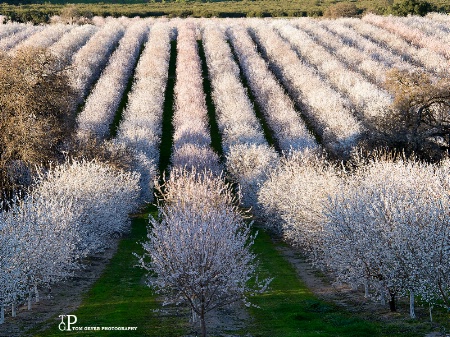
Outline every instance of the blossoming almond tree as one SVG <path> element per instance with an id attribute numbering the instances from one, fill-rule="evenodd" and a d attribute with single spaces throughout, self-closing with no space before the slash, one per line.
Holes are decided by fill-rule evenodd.
<path id="1" fill-rule="evenodd" d="M 344 282 L 369 285 L 383 299 L 386 295 L 390 297 L 390 309 L 395 312 L 395 300 L 397 296 L 410 294 L 410 315 L 414 319 L 414 296 L 418 295 L 431 305 L 442 301 L 448 306 L 449 285 L 447 276 L 449 247 L 448 224 L 449 205 L 447 193 L 448 189 L 439 174 L 440 170 L 448 176 L 448 166 L 442 165 L 437 171 L 433 166 L 414 162 L 400 161 L 396 162 L 382 161 L 375 161 L 359 171 L 342 186 L 326 207 L 327 222 L 324 228 L 324 253 L 327 265 L 335 271 L 337 278 Z"/>
<path id="2" fill-rule="evenodd" d="M 248 306 L 247 296 L 252 293 L 264 291 L 271 280 L 255 281 L 255 287 L 250 286 L 248 281 L 256 277 L 256 256 L 249 250 L 255 238 L 251 233 L 250 225 L 245 222 L 242 215 L 233 203 L 231 187 L 223 182 L 221 178 L 207 172 L 198 173 L 174 169 L 170 177 L 164 184 L 164 193 L 161 186 L 158 187 L 166 204 L 158 206 L 160 219 L 151 218 L 148 235 L 149 241 L 143 244 L 146 253 L 140 260 L 142 267 L 152 272 L 147 279 L 148 285 L 156 288 L 158 292 L 165 295 L 165 304 L 174 304 L 187 303 L 194 314 L 199 315 L 202 335 L 206 337 L 206 323 L 205 318 L 208 312 L 240 300 Z"/>
<path id="3" fill-rule="evenodd" d="M 274 229 L 281 232 L 286 240 L 300 248 L 311 257 L 317 254 L 323 248 L 321 242 L 323 234 L 323 225 L 325 218 L 322 212 L 329 195 L 335 193 L 341 180 L 339 171 L 315 151 L 307 151 L 303 152 L 293 152 L 290 157 L 283 158 L 277 168 L 269 173 L 269 177 L 262 185 L 258 194 L 258 199 L 265 222 Z"/>
<path id="4" fill-rule="evenodd" d="M 68 277 L 79 267 L 81 258 L 106 248 L 111 237 L 117 233 L 122 233 L 128 229 L 129 219 L 128 214 L 136 210 L 139 193 L 139 174 L 125 172 L 96 161 L 73 161 L 54 167 L 40 177 L 30 193 L 22 199 L 18 198 L 11 201 L 6 210 L 0 213 L 0 324 L 4 322 L 5 305 L 12 305 L 12 316 L 15 316 L 16 306 L 28 299 L 28 309 L 31 309 L 33 293 L 37 303 L 39 299 L 39 287 L 48 287 Z"/>

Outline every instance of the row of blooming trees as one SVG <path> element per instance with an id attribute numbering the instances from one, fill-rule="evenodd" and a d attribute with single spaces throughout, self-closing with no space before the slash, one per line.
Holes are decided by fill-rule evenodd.
<path id="1" fill-rule="evenodd" d="M 124 32 L 124 28 L 118 21 L 114 21 L 108 23 L 101 27 L 83 47 L 73 56 L 69 73 L 71 79 L 71 83 L 77 92 L 78 96 L 77 103 L 82 103 L 94 81 L 99 77 L 103 68 L 107 63 L 110 56 Z"/>
<path id="2" fill-rule="evenodd" d="M 203 30 L 203 37 L 206 59 L 213 91 L 212 95 L 216 109 L 217 122 L 222 135 L 222 146 L 225 154 L 227 171 L 240 186 L 243 204 L 248 207 L 257 207 L 257 187 L 265 178 L 267 171 L 277 163 L 278 156 L 274 149 L 269 147 L 259 122 L 254 113 L 252 104 L 239 77 L 239 68 L 234 59 L 224 31 L 206 24 Z"/>
<path id="3" fill-rule="evenodd" d="M 78 134 L 81 138 L 89 134 L 101 139 L 109 135 L 110 127 L 123 95 L 136 64 L 142 44 L 147 36 L 148 27 L 146 21 L 142 20 L 128 27 L 117 48 L 109 59 L 108 63 L 85 102 L 84 109 L 78 116 Z"/>
<path id="4" fill-rule="evenodd" d="M 265 61 L 257 51 L 256 47 L 250 36 L 242 30 L 235 30 L 231 40 L 240 65 L 247 80 L 260 109 L 261 109 L 275 139 L 281 150 L 287 153 L 291 150 L 302 150 L 306 148 L 315 148 L 317 144 L 307 129 L 300 116 L 295 109 L 292 101 L 288 98 L 283 89 L 269 69 Z"/>
<path id="5" fill-rule="evenodd" d="M 122 114 L 122 119 L 117 134 L 117 141 L 131 148 L 135 153 L 135 159 L 133 163 L 133 169 L 141 174 L 140 182 L 142 199 L 150 202 L 153 198 L 153 181 L 155 177 L 158 163 L 160 142 L 162 131 L 162 119 L 166 86 L 167 85 L 170 54 L 170 43 L 173 30 L 169 24 L 159 23 L 151 27 L 147 42 L 136 67 L 133 85 L 128 97 L 128 103 Z"/>
<path id="6" fill-rule="evenodd" d="M 106 248 L 114 235 L 127 231 L 129 222 L 128 214 L 136 210 L 139 193 L 139 178 L 138 174 L 121 171 L 96 161 L 73 161 L 55 167 L 42 175 L 32 191 L 23 198 L 11 200 L 6 210 L 0 213 L 0 306 L 1 312 L 0 323 L 4 323 L 5 305 L 12 305 L 12 315 L 15 316 L 17 306 L 27 299 L 30 310 L 33 297 L 39 302 L 39 288 L 47 287 L 71 275 L 73 271 L 79 267 L 82 258 L 99 252 Z"/>
<path id="7" fill-rule="evenodd" d="M 192 25 L 178 24 L 177 49 L 176 80 L 174 91 L 175 97 L 173 123 L 174 128 L 173 145 L 171 161 L 173 168 L 188 168 L 195 167 L 198 171 L 209 170 L 219 174 L 222 170 L 218 156 L 212 149 L 210 145 L 211 139 L 208 124 L 207 110 L 203 86 L 201 62 L 198 53 L 196 38 L 195 26 Z"/>
<path id="8" fill-rule="evenodd" d="M 436 166 L 420 163 L 413 160 L 400 160 L 376 159 L 365 163 L 352 172 L 344 172 L 315 156 L 304 154 L 283 161 L 261 188 L 259 198 L 267 217 L 278 219 L 274 226 L 284 234 L 286 239 L 302 248 L 315 264 L 333 273 L 337 280 L 354 286 L 365 285 L 365 295 L 384 300 L 389 299 L 391 310 L 395 310 L 395 297 L 409 295 L 411 316 L 415 318 L 414 299 L 418 295 L 422 301 L 432 305 L 443 305 L 449 307 L 450 285 L 448 261 L 450 257 L 449 214 L 450 206 L 448 194 L 449 161 L 447 160 Z"/>

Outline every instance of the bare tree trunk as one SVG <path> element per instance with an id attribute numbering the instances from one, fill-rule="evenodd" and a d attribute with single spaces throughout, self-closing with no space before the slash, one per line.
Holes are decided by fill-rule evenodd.
<path id="1" fill-rule="evenodd" d="M 429 304 L 429 310 L 430 322 L 433 322 L 432 312 L 432 308 L 433 308 L 431 304 Z"/>
<path id="2" fill-rule="evenodd" d="M 205 305 L 205 300 L 204 293 L 202 293 L 201 298 L 200 316 L 201 330 L 201 335 L 202 337 L 206 337 L 207 336 L 206 331 L 205 312 L 206 314 Z"/>
<path id="3" fill-rule="evenodd" d="M 415 311 L 415 296 L 413 291 L 410 291 L 410 316 L 413 320 L 414 319 L 416 318 Z"/>
<path id="4" fill-rule="evenodd" d="M 32 291 L 33 290 L 29 289 L 28 298 L 28 305 L 27 309 L 30 310 L 32 309 Z"/>
<path id="5" fill-rule="evenodd" d="M 396 297 L 395 299 L 396 295 L 395 292 L 391 292 L 390 290 L 389 294 L 390 292 L 390 298 L 389 303 L 390 311 L 392 312 L 396 312 Z"/>
<path id="6" fill-rule="evenodd" d="M 38 289 L 37 284 L 34 285 L 35 297 L 35 302 L 38 303 L 39 301 L 39 293 Z"/>
<path id="7" fill-rule="evenodd" d="M 12 317 L 16 317 L 16 304 L 15 299 L 12 303 Z"/>
<path id="8" fill-rule="evenodd" d="M 203 311 L 202 311 L 200 319 L 201 327 L 201 333 L 202 337 L 206 337 L 207 336 L 206 332 L 206 328 L 205 315 Z"/>
<path id="9" fill-rule="evenodd" d="M 364 297 L 367 298 L 369 297 L 369 289 L 368 282 L 366 279 L 364 282 L 364 287 L 365 293 Z"/>

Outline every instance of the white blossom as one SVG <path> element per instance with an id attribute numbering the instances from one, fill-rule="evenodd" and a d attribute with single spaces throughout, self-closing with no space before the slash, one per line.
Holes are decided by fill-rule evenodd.
<path id="1" fill-rule="evenodd" d="M 148 242 L 144 243 L 145 254 L 140 260 L 142 267 L 152 272 L 147 279 L 148 285 L 165 295 L 165 304 L 174 303 L 174 304 L 187 303 L 200 318 L 203 336 L 206 336 L 205 316 L 212 310 L 242 300 L 247 303 L 247 297 L 253 293 L 265 290 L 270 280 L 255 280 L 257 269 L 256 256 L 249 250 L 255 238 L 251 233 L 250 225 L 245 223 L 239 210 L 234 206 L 231 187 L 225 184 L 222 179 L 209 172 L 198 173 L 194 170 L 189 171 L 173 169 L 169 179 L 165 182 L 162 194 L 165 204 L 159 206 L 159 219 L 151 218 L 148 230 Z M 253 286 L 248 285 L 251 278 L 257 283 Z"/>

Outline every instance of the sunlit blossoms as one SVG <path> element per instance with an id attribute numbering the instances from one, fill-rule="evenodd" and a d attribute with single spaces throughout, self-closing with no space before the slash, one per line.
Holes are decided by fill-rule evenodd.
<path id="1" fill-rule="evenodd" d="M 256 256 L 249 250 L 255 237 L 251 233 L 250 225 L 245 222 L 240 212 L 234 203 L 231 187 L 223 182 L 222 177 L 216 177 L 208 172 L 198 172 L 191 170 L 172 170 L 170 178 L 164 182 L 164 191 L 159 187 L 164 205 L 159 205 L 159 219 L 150 219 L 148 242 L 144 243 L 145 254 L 141 259 L 142 267 L 156 273 L 156 278 L 149 274 L 147 282 L 165 296 L 165 304 L 187 303 L 201 321 L 202 336 L 206 336 L 206 328 L 205 317 L 209 311 L 242 300 L 248 304 L 248 296 L 259 291 L 264 291 L 270 280 L 254 280 L 257 272 Z M 253 279 L 256 283 L 250 287 L 249 281 Z"/>

